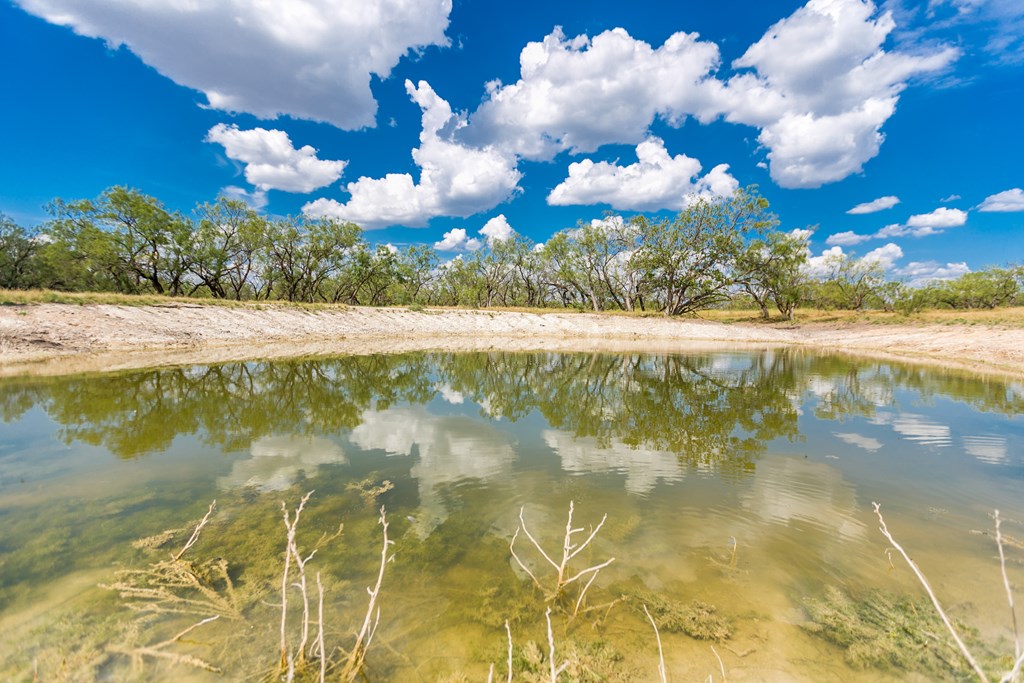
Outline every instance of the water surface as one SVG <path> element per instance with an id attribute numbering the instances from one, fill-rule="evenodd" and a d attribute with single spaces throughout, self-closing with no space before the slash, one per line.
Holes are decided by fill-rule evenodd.
<path id="1" fill-rule="evenodd" d="M 874 661 L 862 633 L 853 644 L 823 634 L 824 607 L 921 598 L 913 578 L 878 532 L 870 502 L 880 501 L 891 529 L 924 569 L 946 603 L 994 651 L 1006 651 L 1009 621 L 988 514 L 1000 508 L 1008 535 L 1023 537 L 1024 385 L 927 368 L 792 351 L 677 355 L 434 353 L 244 363 L 62 378 L 5 379 L 0 386 L 0 630 L 0 678 L 27 680 L 214 680 L 217 676 L 164 655 L 138 655 L 209 615 L 200 608 L 156 612 L 112 589 L 128 570 L 145 569 L 177 552 L 191 529 L 142 545 L 136 541 L 195 523 L 215 498 L 218 508 L 189 555 L 198 563 L 226 560 L 240 614 L 202 626 L 160 652 L 198 657 L 235 679 L 272 674 L 279 653 L 280 587 L 285 535 L 280 509 L 315 488 L 299 528 L 299 543 L 307 550 L 345 524 L 341 536 L 325 543 L 308 566 L 324 579 L 327 647 L 350 647 L 380 560 L 379 505 L 386 508 L 395 558 L 385 575 L 379 628 L 366 663 L 370 681 L 485 680 L 492 661 L 503 675 L 509 619 L 520 680 L 544 679 L 527 671 L 547 649 L 545 610 L 550 606 L 558 656 L 573 660 L 562 680 L 656 680 L 658 647 L 641 605 L 652 604 L 663 623 L 671 610 L 701 608 L 719 630 L 710 641 L 663 626 L 662 637 L 672 681 L 722 679 L 716 651 L 730 680 L 958 680 L 940 661 L 957 657 L 925 638 L 941 665 Z M 570 500 L 585 534 L 607 514 L 601 533 L 572 566 L 578 569 L 616 558 L 596 579 L 575 619 L 573 599 L 549 603 L 512 559 L 508 548 L 522 511 L 531 532 L 552 554 L 560 552 Z M 515 548 L 540 577 L 543 558 L 520 537 Z M 1020 550 L 1010 547 L 1010 572 L 1020 578 Z"/>

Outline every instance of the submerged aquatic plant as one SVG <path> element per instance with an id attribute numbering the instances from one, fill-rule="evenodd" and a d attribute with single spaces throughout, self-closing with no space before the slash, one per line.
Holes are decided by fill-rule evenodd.
<path id="1" fill-rule="evenodd" d="M 862 597 L 854 597 L 836 586 L 828 586 L 823 596 L 804 600 L 804 606 L 812 622 L 804 626 L 805 630 L 843 648 L 846 662 L 856 669 L 874 668 L 913 671 L 935 677 L 970 674 L 971 669 L 959 655 L 956 645 L 943 635 L 942 622 L 925 601 L 874 590 Z M 980 646 L 974 633 L 964 635 L 976 647 Z"/>
<path id="2" fill-rule="evenodd" d="M 645 611 L 650 606 L 648 614 L 653 616 L 656 628 L 671 632 L 683 633 L 691 638 L 702 640 L 724 641 L 732 637 L 732 625 L 729 619 L 719 614 L 715 606 L 696 600 L 688 604 L 683 602 L 673 600 L 649 591 L 637 591 L 633 596 L 642 603 Z"/>
<path id="3" fill-rule="evenodd" d="M 984 683 L 991 680 L 979 662 L 982 646 L 963 625 L 954 624 L 940 602 L 925 574 L 893 536 L 882 514 L 882 505 L 872 503 L 882 534 L 905 561 L 928 595 L 934 612 L 903 598 L 887 598 L 874 595 L 859 603 L 852 601 L 836 589 L 830 589 L 824 601 L 807 601 L 808 609 L 817 626 L 811 628 L 837 643 L 848 647 L 848 660 L 853 655 L 855 664 L 873 665 L 888 664 L 905 668 L 927 668 L 935 665 L 935 660 L 923 656 L 922 652 L 930 652 L 946 667 L 941 673 L 956 672 L 972 673 Z M 996 509 L 992 516 L 995 523 L 995 543 L 998 550 L 1002 581 L 1010 611 L 1014 642 L 1014 652 L 1010 669 L 998 679 L 1000 683 L 1020 682 L 1024 656 L 1014 597 L 1007 571 L 1006 551 L 999 513 Z M 947 644 L 944 649 L 936 645 L 942 642 L 936 632 L 941 633 L 940 623 L 956 645 Z"/>
<path id="4" fill-rule="evenodd" d="M 146 569 L 121 571 L 116 574 L 117 579 L 113 584 L 101 586 L 118 592 L 130 608 L 142 612 L 155 613 L 189 614 L 206 617 L 169 638 L 154 644 L 137 646 L 124 644 L 108 646 L 108 651 L 129 656 L 138 667 L 144 657 L 159 658 L 220 674 L 221 669 L 198 657 L 175 652 L 167 649 L 192 631 L 222 617 L 241 621 L 242 616 L 226 559 L 216 558 L 194 562 L 182 558 L 194 545 L 216 509 L 216 501 L 212 501 L 205 516 L 196 525 L 184 546 L 168 559 L 152 563 Z M 181 529 L 167 531 L 132 544 L 138 548 L 157 548 L 169 542 Z"/>
<path id="5" fill-rule="evenodd" d="M 122 599 L 127 600 L 130 608 L 143 612 L 191 614 L 199 616 L 222 616 L 237 621 L 242 617 L 227 561 L 220 557 L 198 561 L 183 559 L 186 552 L 193 547 L 216 508 L 216 501 L 212 501 L 204 518 L 199 521 L 185 545 L 168 559 L 156 562 L 143 569 L 123 570 L 116 573 L 116 582 L 102 587 L 117 591 Z M 165 531 L 155 537 L 136 542 L 136 547 L 159 547 L 183 529 Z M 164 539 L 160 543 L 154 539 Z"/>

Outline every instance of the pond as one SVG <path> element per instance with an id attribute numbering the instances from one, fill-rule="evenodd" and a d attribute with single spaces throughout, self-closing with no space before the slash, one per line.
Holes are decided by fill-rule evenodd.
<path id="1" fill-rule="evenodd" d="M 658 680 L 659 636 L 671 681 L 790 681 L 967 680 L 970 676 L 909 569 L 880 533 L 871 501 L 880 503 L 890 530 L 916 560 L 990 672 L 1012 666 L 1012 634 L 991 515 L 999 508 L 1011 582 L 1022 579 L 1024 493 L 1024 384 L 1010 380 L 797 350 L 674 354 L 426 353 L 297 359 L 0 382 L 0 679 L 18 680 L 281 680 L 282 635 L 298 681 L 319 678 L 318 577 L 323 589 L 323 639 L 329 676 L 341 676 L 384 562 L 363 671 L 369 681 L 464 681 L 506 680 L 510 637 L 515 680 L 551 680 L 552 644 L 560 680 Z M 301 497 L 312 490 L 296 529 L 282 626 L 282 590 L 287 534 L 281 502 L 292 520 Z M 558 580 L 570 508 L 576 554 Z M 298 559 L 306 560 L 306 663 L 297 656 L 305 622 Z M 214 499 L 217 503 L 191 547 L 181 553 Z M 380 508 L 385 510 L 389 543 L 384 554 Z"/>

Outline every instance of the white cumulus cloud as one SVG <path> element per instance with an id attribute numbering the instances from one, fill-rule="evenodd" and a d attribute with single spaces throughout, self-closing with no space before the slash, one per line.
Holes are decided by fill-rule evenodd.
<path id="1" fill-rule="evenodd" d="M 959 227 L 965 224 L 968 216 L 967 212 L 957 209 L 941 207 L 929 213 L 912 215 L 904 224 L 891 224 L 884 227 L 872 236 L 881 239 L 904 236 L 921 237 L 942 233 L 945 229 Z"/>
<path id="2" fill-rule="evenodd" d="M 715 77 L 721 63 L 718 46 L 694 34 L 674 33 L 659 48 L 633 38 L 621 27 L 590 37 L 583 35 L 569 38 L 558 28 L 540 42 L 530 42 L 520 54 L 520 79 L 508 86 L 496 81 L 489 84 L 486 98 L 461 135 L 477 143 L 503 144 L 524 159 L 551 159 L 560 151 L 590 152 L 608 143 L 637 144 L 646 137 L 655 118 L 679 126 L 690 116 L 706 124 L 718 118 L 760 129 L 758 140 L 767 150 L 771 177 L 782 187 L 816 187 L 858 173 L 866 162 L 877 155 L 884 138 L 880 128 L 894 114 L 900 94 L 911 78 L 939 71 L 949 65 L 960 53 L 954 48 L 909 53 L 888 51 L 883 47 L 895 24 L 889 11 L 878 14 L 873 2 L 862 0 L 813 0 L 773 26 L 731 66 L 738 72 L 725 81 Z M 581 103 L 585 103 L 587 114 L 580 116 Z"/>
<path id="3" fill-rule="evenodd" d="M 444 233 L 442 240 L 434 243 L 434 249 L 441 251 L 475 251 L 481 248 L 484 244 L 484 240 L 469 237 L 466 229 L 462 228 L 455 228 Z"/>
<path id="4" fill-rule="evenodd" d="M 591 38 L 585 35 L 568 38 L 558 26 L 540 42 L 529 42 L 520 54 L 520 79 L 514 84 L 488 83 L 486 99 L 471 117 L 466 139 L 478 142 L 501 142 L 526 159 L 551 159 L 560 151 L 592 152 L 603 145 L 612 143 L 637 144 L 645 138 L 652 120 L 659 115 L 682 121 L 689 113 L 706 107 L 705 81 L 719 62 L 719 47 L 693 33 L 674 33 L 659 48 L 634 38 L 621 28 L 605 31 Z"/>
<path id="5" fill-rule="evenodd" d="M 728 173 L 728 164 L 719 164 L 704 176 L 699 175 L 702 167 L 699 161 L 682 154 L 670 156 L 661 138 L 651 137 L 636 147 L 637 162 L 626 166 L 588 159 L 570 164 L 567 178 L 552 190 L 547 200 L 550 205 L 566 205 L 606 203 L 619 210 L 654 211 L 662 209 L 681 210 L 699 197 L 713 198 L 731 196 L 739 186 L 738 181 Z"/>
<path id="6" fill-rule="evenodd" d="M 882 46 L 896 25 L 889 11 L 876 16 L 875 4 L 862 0 L 813 0 L 773 26 L 732 65 L 736 68 L 750 68 L 752 72 L 732 77 L 720 93 L 725 119 L 762 128 L 759 141 L 769 149 L 770 175 L 782 187 L 814 187 L 839 180 L 860 171 L 865 163 L 876 155 L 884 138 L 880 128 L 894 113 L 899 94 L 911 77 L 938 71 L 953 61 L 960 53 L 952 47 L 921 55 L 887 51 Z"/>
<path id="7" fill-rule="evenodd" d="M 446 36 L 452 0 L 294 0 L 287 2 L 253 0 L 15 0 L 25 10 L 55 24 L 69 27 L 81 35 L 102 39 L 113 47 L 126 46 L 144 62 L 178 84 L 204 92 L 211 108 L 234 112 L 246 112 L 268 120 L 283 115 L 328 122 L 346 130 L 373 126 L 377 107 L 370 88 L 371 74 L 385 79 L 404 54 L 431 45 L 449 45 Z"/>
<path id="8" fill-rule="evenodd" d="M 810 277 L 817 278 L 822 278 L 827 277 L 833 273 L 837 265 L 847 258 L 841 246 L 833 246 L 821 252 L 822 253 L 816 256 L 810 254 L 801 269 L 804 274 Z"/>
<path id="9" fill-rule="evenodd" d="M 519 191 L 518 182 L 522 175 L 518 170 L 513 156 L 492 146 L 475 147 L 450 140 L 448 131 L 464 125 L 463 121 L 452 113 L 449 103 L 437 95 L 427 82 L 420 81 L 418 85 L 406 80 L 406 91 L 422 110 L 422 128 L 419 147 L 412 152 L 413 160 L 421 170 L 419 183 L 409 174 L 388 174 L 382 178 L 362 177 L 346 186 L 351 198 L 345 203 L 323 198 L 304 205 L 303 212 L 314 217 L 332 217 L 357 223 L 367 230 L 399 224 L 409 227 L 424 227 L 430 219 L 439 216 L 467 217 L 495 206 Z"/>
<path id="10" fill-rule="evenodd" d="M 954 279 L 968 273 L 970 269 L 965 262 L 942 264 L 933 260 L 931 261 L 919 262 L 915 261 L 894 270 L 893 274 L 906 279 L 908 285 L 915 287 L 924 285 L 932 281 Z"/>
<path id="11" fill-rule="evenodd" d="M 885 239 L 895 237 L 909 236 L 916 237 L 922 237 L 941 233 L 941 230 L 928 226 L 910 227 L 903 224 L 890 224 L 877 231 L 872 237 L 880 239 Z"/>
<path id="12" fill-rule="evenodd" d="M 940 207 L 929 213 L 913 215 L 907 220 L 906 225 L 913 228 L 919 228 L 924 227 L 936 229 L 942 229 L 963 226 L 967 220 L 967 212 L 957 209 L 952 209 L 945 207 Z"/>
<path id="13" fill-rule="evenodd" d="M 888 243 L 880 247 L 875 249 L 865 254 L 861 259 L 865 262 L 874 262 L 879 264 L 887 271 L 893 269 L 896 261 L 902 258 L 904 254 L 902 249 L 894 243 Z"/>
<path id="14" fill-rule="evenodd" d="M 434 248 L 440 251 L 475 251 L 486 245 L 491 247 L 497 242 L 502 242 L 512 237 L 516 233 L 502 213 L 487 221 L 483 227 L 478 231 L 479 237 L 470 237 L 468 231 L 464 228 L 454 228 L 444 233 L 442 240 L 434 243 Z"/>
<path id="15" fill-rule="evenodd" d="M 497 242 L 502 242 L 508 240 L 515 232 L 503 214 L 500 214 L 488 220 L 479 232 L 485 238 L 490 246 Z"/>
<path id="16" fill-rule="evenodd" d="M 872 235 L 859 234 L 852 231 L 845 231 L 829 236 L 826 240 L 826 244 L 832 246 L 852 246 L 871 239 Z"/>
<path id="17" fill-rule="evenodd" d="M 241 130 L 235 125 L 216 124 L 208 133 L 206 141 L 223 145 L 227 157 L 245 164 L 245 179 L 262 191 L 274 189 L 300 193 L 307 193 L 336 181 L 342 174 L 347 162 L 317 159 L 315 148 L 307 145 L 297 149 L 293 145 L 289 136 L 284 131 L 259 128 L 248 130 Z"/>
<path id="18" fill-rule="evenodd" d="M 989 196 L 978 206 L 978 210 L 984 212 L 1015 212 L 1024 211 L 1024 191 L 1020 188 L 1013 188 L 1008 190 Z"/>
<path id="19" fill-rule="evenodd" d="M 894 207 L 901 202 L 897 196 L 884 196 L 869 202 L 859 204 L 848 210 L 846 213 L 851 214 L 866 214 L 873 213 Z"/>
<path id="20" fill-rule="evenodd" d="M 832 276 L 839 265 L 854 257 L 850 254 L 847 254 L 839 244 L 822 251 L 818 256 L 810 254 L 801 271 L 806 275 L 815 278 L 826 278 Z M 896 262 L 904 256 L 903 250 L 897 245 L 893 243 L 888 243 L 869 252 L 859 259 L 862 263 L 876 263 L 882 266 L 887 271 L 893 270 Z"/>

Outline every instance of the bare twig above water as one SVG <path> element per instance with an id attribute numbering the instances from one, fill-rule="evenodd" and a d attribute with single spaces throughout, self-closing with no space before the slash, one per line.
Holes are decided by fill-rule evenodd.
<path id="1" fill-rule="evenodd" d="M 1022 654 L 1021 638 L 1019 632 L 1014 599 L 1006 569 L 1006 561 L 1003 541 L 1003 537 L 1001 531 L 1001 518 L 998 510 L 995 510 L 993 515 L 995 527 L 995 537 L 999 553 L 1001 569 L 1004 586 L 1011 615 L 1012 626 L 1014 635 L 1015 653 L 1015 657 L 1019 659 Z"/>
<path id="2" fill-rule="evenodd" d="M 178 561 L 197 541 L 201 531 L 208 521 L 215 509 L 217 500 L 213 500 L 210 504 L 207 512 L 197 525 L 189 539 L 181 550 L 172 556 L 172 560 Z"/>
<path id="3" fill-rule="evenodd" d="M 373 588 L 366 588 L 369 595 L 369 601 L 366 614 L 361 628 L 356 635 L 356 642 L 349 654 L 348 659 L 342 673 L 342 678 L 349 681 L 354 680 L 362 670 L 366 654 L 378 626 L 380 617 L 380 610 L 377 604 L 387 564 L 394 559 L 394 555 L 390 554 L 390 547 L 394 542 L 388 539 L 388 524 L 384 507 L 380 507 L 379 523 L 382 527 L 383 539 L 380 563 L 376 583 Z"/>
<path id="4" fill-rule="evenodd" d="M 889 531 L 883 517 L 878 503 L 874 502 L 872 504 L 880 525 L 880 530 L 893 547 L 905 560 L 924 588 L 937 612 L 965 658 L 980 679 L 986 683 L 989 679 L 965 644 L 941 605 L 930 584 L 924 574 L 903 548 L 895 539 Z"/>
<path id="5" fill-rule="evenodd" d="M 661 682 L 663 683 L 667 683 L 667 676 L 662 644 L 658 628 L 645 603 L 643 606 L 644 612 L 651 624 L 655 632 L 658 647 L 659 657 L 659 662 L 658 670 Z"/>
<path id="6" fill-rule="evenodd" d="M 894 538 L 888 529 L 880 510 L 880 504 L 872 502 L 872 504 L 880 525 L 880 530 L 893 547 L 905 560 L 927 593 L 934 607 L 965 659 L 983 683 L 989 683 L 989 678 L 965 644 L 942 607 L 933 589 L 921 570 L 904 549 Z M 1003 582 L 1011 615 L 1015 646 L 1014 663 L 1010 670 L 1000 678 L 1000 683 L 1009 683 L 1019 681 L 1024 662 L 1015 609 L 1015 603 L 1006 569 L 1005 552 L 1001 530 L 1001 519 L 997 509 L 993 515 L 995 522 L 995 536 L 999 553 Z"/>
<path id="7" fill-rule="evenodd" d="M 563 550 L 561 561 L 557 562 L 546 552 L 527 527 L 524 516 L 524 508 L 521 508 L 519 515 L 520 524 L 517 528 L 510 543 L 510 552 L 518 565 L 533 581 L 536 586 L 546 594 L 547 601 L 552 601 L 561 597 L 567 587 L 585 577 L 588 579 L 580 591 L 574 604 L 573 615 L 578 614 L 586 594 L 600 570 L 610 565 L 616 558 L 611 558 L 599 564 L 585 568 L 569 576 L 569 563 L 592 543 L 607 519 L 607 515 L 592 529 L 586 539 L 579 543 L 573 543 L 573 536 L 585 530 L 573 527 L 574 504 L 571 500 L 563 540 Z M 556 575 L 552 586 L 546 587 L 528 567 L 515 551 L 515 543 L 521 530 L 533 546 L 554 570 Z"/>

